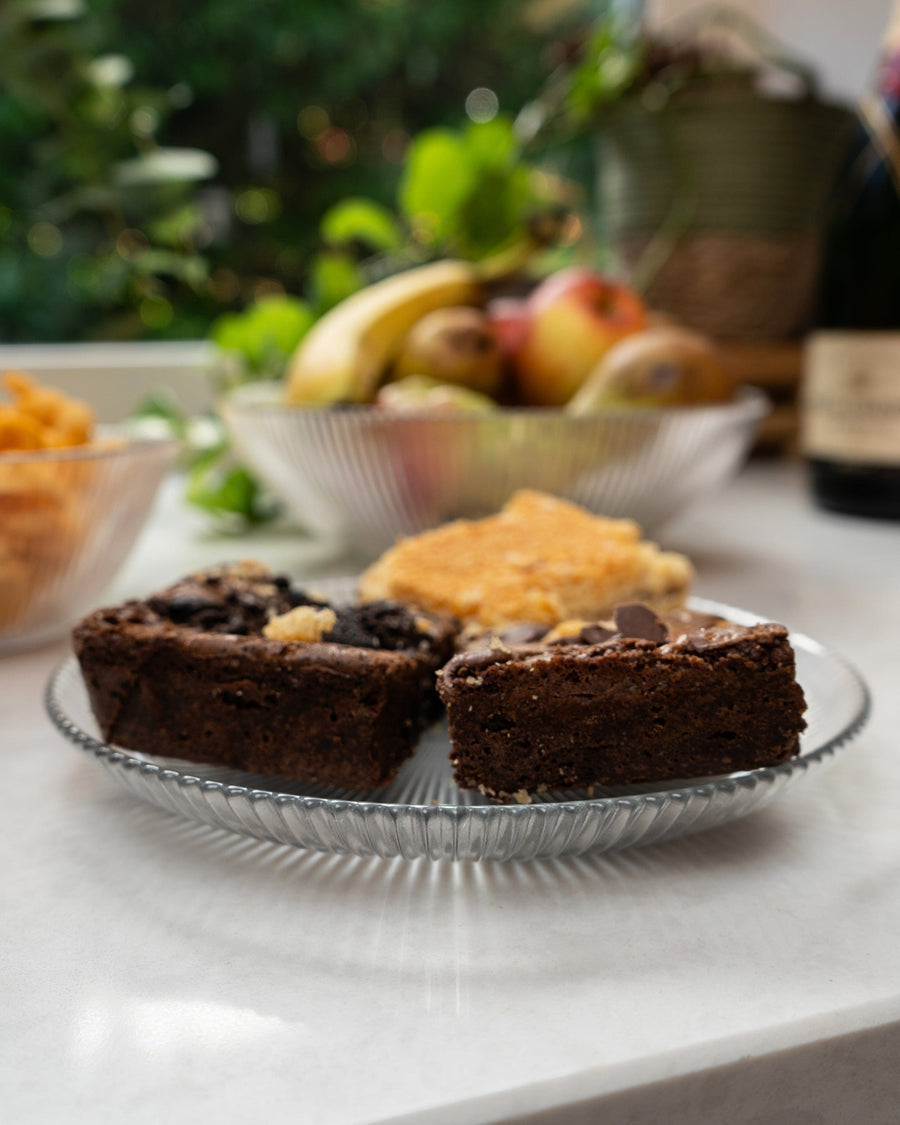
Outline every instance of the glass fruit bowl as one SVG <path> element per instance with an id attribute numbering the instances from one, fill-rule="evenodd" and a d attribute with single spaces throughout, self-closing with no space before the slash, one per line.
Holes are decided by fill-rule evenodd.
<path id="1" fill-rule="evenodd" d="M 166 440 L 132 440 L 108 432 L 89 445 L 36 451 L 0 453 L 0 654 L 40 644 L 62 635 L 74 620 L 90 609 L 126 558 L 148 514 L 161 479 L 174 458 L 178 442 Z"/>
<path id="2" fill-rule="evenodd" d="M 635 519 L 649 531 L 727 482 L 743 462 L 768 403 L 762 392 L 745 388 L 732 402 L 698 407 L 616 410 L 577 418 L 556 408 L 499 408 L 485 413 L 423 414 L 392 413 L 367 406 L 319 408 L 287 405 L 279 383 L 256 383 L 236 389 L 219 406 L 239 455 L 262 478 L 306 529 L 372 556 L 391 545 L 399 535 L 413 534 L 457 517 L 477 518 L 497 511 L 516 489 L 534 488 L 575 501 L 594 513 Z"/>

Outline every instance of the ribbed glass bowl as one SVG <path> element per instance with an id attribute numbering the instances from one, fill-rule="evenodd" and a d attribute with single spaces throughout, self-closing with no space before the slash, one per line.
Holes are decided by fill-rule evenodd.
<path id="1" fill-rule="evenodd" d="M 304 848 L 366 856 L 492 860 L 529 859 L 645 845 L 709 828 L 756 811 L 812 772 L 817 772 L 865 724 L 870 699 L 864 682 L 842 658 L 804 635 L 792 634 L 799 678 L 809 703 L 800 756 L 781 765 L 723 776 L 595 794 L 566 792 L 545 794 L 528 805 L 492 806 L 479 793 L 460 790 L 452 780 L 446 726 L 433 727 L 393 782 L 375 793 L 356 793 L 129 752 L 102 743 L 75 658 L 70 656 L 55 671 L 47 687 L 46 706 L 54 725 L 133 795 L 186 818 L 248 836 Z M 692 598 L 691 607 L 748 624 L 761 618 L 717 603 Z"/>
<path id="2" fill-rule="evenodd" d="M 430 415 L 393 414 L 370 407 L 312 408 L 284 404 L 280 384 L 259 383 L 237 389 L 220 402 L 221 415 L 241 456 L 308 530 L 374 556 L 401 536 L 416 533 L 454 518 L 483 516 L 497 511 L 516 489 L 534 488 L 573 500 L 595 513 L 635 519 L 649 531 L 727 482 L 744 460 L 768 403 L 763 393 L 746 388 L 733 403 L 697 407 L 617 411 L 577 418 L 555 408 L 501 409 L 482 414 Z"/>
<path id="3" fill-rule="evenodd" d="M 166 440 L 133 440 L 107 430 L 95 445 L 30 452 L 0 453 L 0 654 L 31 647 L 63 634 L 70 624 L 93 606 L 127 556 L 147 516 L 162 477 L 174 459 L 178 443 Z"/>

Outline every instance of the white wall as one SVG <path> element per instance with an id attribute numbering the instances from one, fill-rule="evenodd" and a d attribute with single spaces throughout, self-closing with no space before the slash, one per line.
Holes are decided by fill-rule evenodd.
<path id="1" fill-rule="evenodd" d="M 871 82 L 879 52 L 880 41 L 895 0 L 731 0 L 731 6 L 744 10 L 817 69 L 821 75 L 823 87 L 830 94 L 855 101 Z M 654 26 L 696 8 L 709 5 L 698 0 L 647 0 L 646 13 L 648 21 Z"/>

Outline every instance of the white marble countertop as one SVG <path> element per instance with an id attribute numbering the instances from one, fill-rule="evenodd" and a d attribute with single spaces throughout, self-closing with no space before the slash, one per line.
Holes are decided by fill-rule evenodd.
<path id="1" fill-rule="evenodd" d="M 900 1053 L 900 679 L 900 527 L 827 515 L 812 509 L 797 466 L 754 465 L 719 497 L 671 525 L 662 540 L 694 558 L 698 571 L 697 593 L 761 612 L 842 651 L 868 679 L 875 701 L 872 722 L 830 768 L 812 775 L 761 812 L 706 834 L 638 850 L 530 864 L 429 863 L 338 857 L 282 848 L 195 825 L 132 799 L 53 731 L 41 710 L 42 687 L 64 644 L 0 661 L 0 764 L 4 810 L 0 872 L 0 1100 L 3 1122 L 32 1125 L 236 1121 L 354 1125 L 366 1122 L 677 1122 L 681 1125 L 896 1122 L 900 1097 L 896 1060 Z M 248 553 L 306 577 L 336 568 L 326 553 L 285 535 L 234 542 L 203 538 L 170 489 L 109 597 L 145 592 L 189 567 Z"/>

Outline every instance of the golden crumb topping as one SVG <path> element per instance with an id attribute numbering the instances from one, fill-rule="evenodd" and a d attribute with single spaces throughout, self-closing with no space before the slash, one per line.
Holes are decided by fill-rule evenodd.
<path id="1" fill-rule="evenodd" d="M 317 608 L 308 605 L 297 607 L 283 614 L 271 617 L 263 630 L 263 634 L 266 638 L 280 641 L 312 643 L 318 642 L 333 629 L 337 621 L 336 613 L 330 608 Z"/>
<path id="2" fill-rule="evenodd" d="M 580 635 L 584 629 L 590 623 L 582 619 L 571 619 L 559 623 L 548 633 L 541 639 L 545 642 L 551 642 L 571 637 L 576 637 Z"/>
<path id="3" fill-rule="evenodd" d="M 387 598 L 409 603 L 427 611 L 456 616 L 464 622 L 495 628 L 522 622 L 553 625 L 572 619 L 596 621 L 610 616 L 616 604 L 638 601 L 660 612 L 683 603 L 694 572 L 688 559 L 642 539 L 640 527 L 632 521 L 597 517 L 575 504 L 535 491 L 518 491 L 497 515 L 478 520 L 459 520 L 399 542 L 362 574 L 359 590 L 363 600 Z"/>

